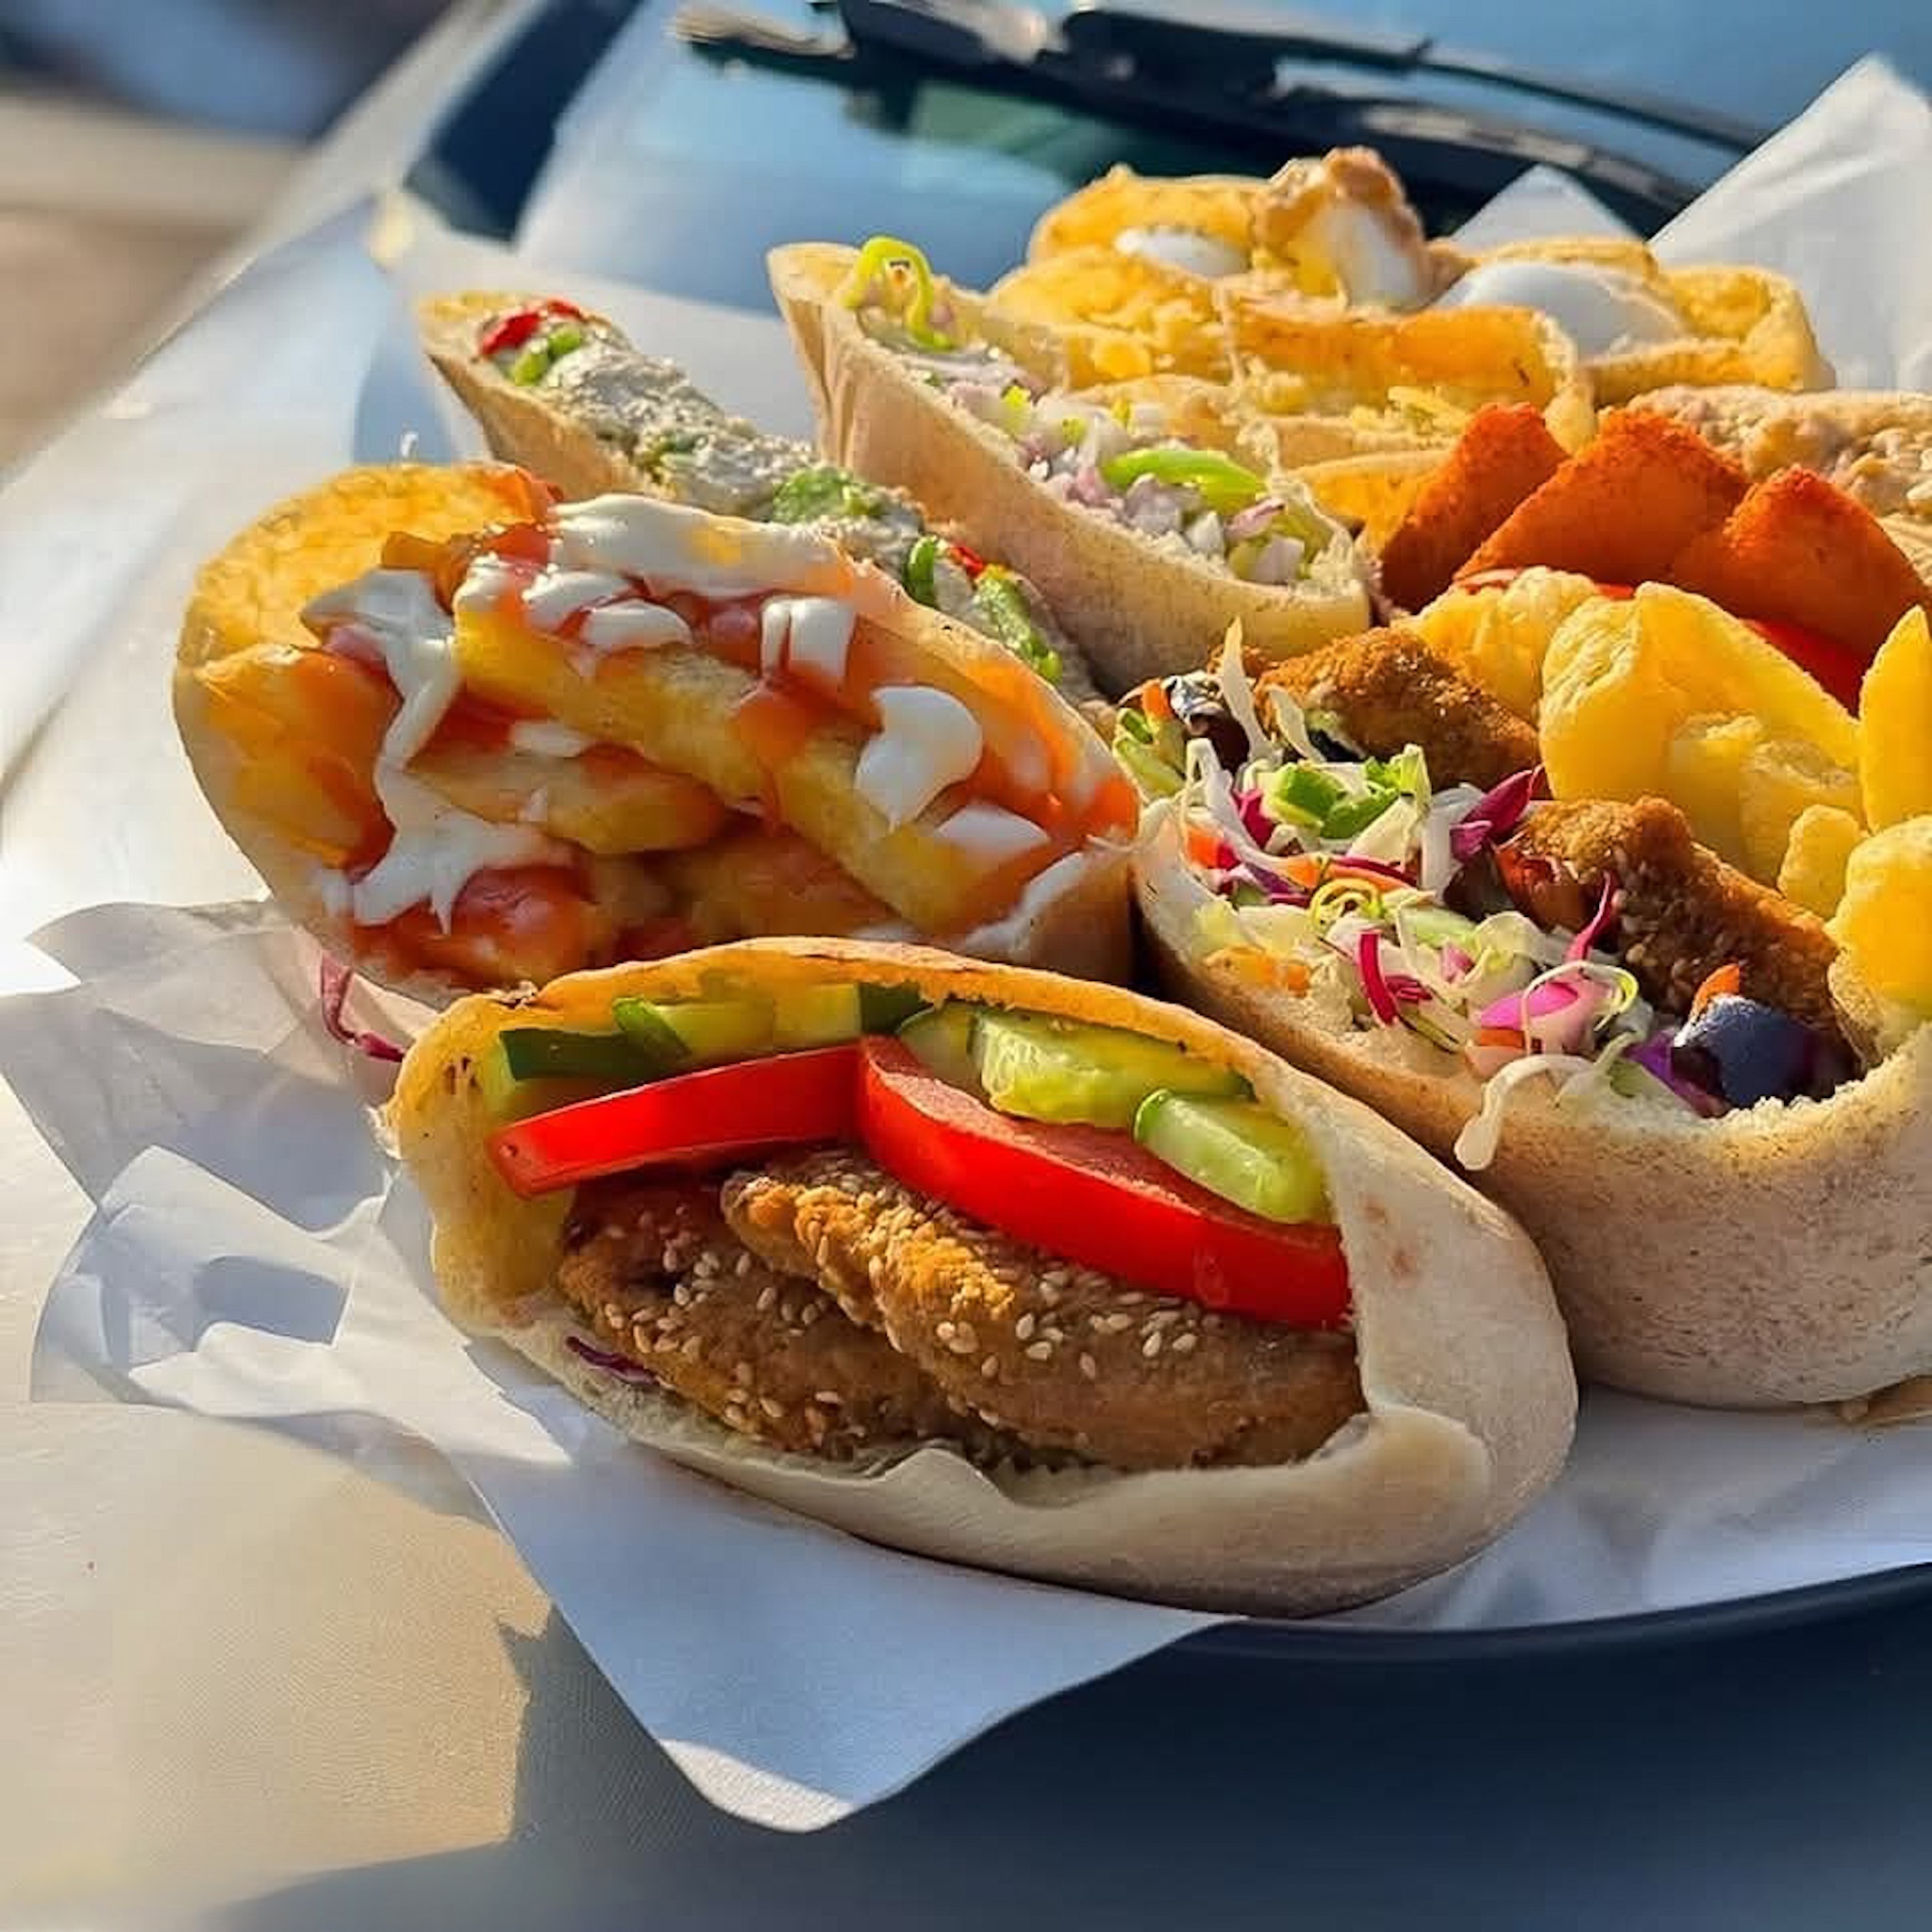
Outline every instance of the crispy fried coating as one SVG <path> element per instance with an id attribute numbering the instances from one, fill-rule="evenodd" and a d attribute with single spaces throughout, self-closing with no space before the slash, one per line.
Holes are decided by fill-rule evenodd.
<path id="1" fill-rule="evenodd" d="M 1874 654 L 1907 609 L 1928 602 L 1928 590 L 1911 564 L 1870 511 L 1814 472 L 1790 468 L 1754 487 L 1725 523 L 1691 541 L 1672 563 L 1669 581 L 1709 597 L 1737 615 L 1800 625 L 1868 658 Z"/>
<path id="2" fill-rule="evenodd" d="M 1836 1041 L 1840 1028 L 1826 976 L 1838 950 L 1817 917 L 1731 867 L 1693 841 L 1689 823 L 1674 806 L 1652 797 L 1630 804 L 1591 801 L 1545 802 L 1534 808 L 1507 849 L 1516 857 L 1551 861 L 1553 868 L 1532 888 L 1527 911 L 1544 924 L 1574 924 L 1577 896 L 1593 908 L 1605 874 L 1615 874 L 1618 951 L 1649 999 L 1665 1010 L 1682 1015 L 1705 977 L 1732 961 L 1741 969 L 1740 992 L 1775 1007 Z"/>
<path id="3" fill-rule="evenodd" d="M 1458 579 L 1491 570 L 1541 564 L 1591 575 L 1601 582 L 1627 585 L 1666 578 L 1671 563 L 1694 538 L 1724 522 L 1744 496 L 1748 481 L 1740 466 L 1712 449 L 1698 434 L 1669 418 L 1626 410 L 1609 417 L 1598 436 L 1515 509 L 1457 572 Z"/>
<path id="4" fill-rule="evenodd" d="M 763 1261 L 789 1274 L 824 1283 L 847 1309 L 874 1310 L 892 1344 L 989 1423 L 1043 1447 L 1066 1450 L 1126 1470 L 1217 1463 L 1271 1464 L 1308 1456 L 1363 1406 L 1354 1348 L 1349 1339 L 1215 1314 L 1192 1303 L 1140 1292 L 990 1231 L 903 1188 L 862 1156 L 842 1148 L 778 1161 L 727 1182 L 723 1199 L 729 1224 Z"/>
<path id="5" fill-rule="evenodd" d="M 1417 611 L 1448 587 L 1457 569 L 1529 495 L 1548 482 L 1565 461 L 1566 453 L 1551 434 L 1539 408 L 1525 405 L 1491 405 L 1477 411 L 1444 461 L 1425 479 L 1404 519 L 1381 551 L 1381 587 L 1395 605 Z"/>
<path id="6" fill-rule="evenodd" d="M 891 927 L 895 915 L 828 856 L 790 829 L 748 824 L 700 847 L 675 855 L 666 861 L 665 874 L 686 907 L 690 923 L 699 943 L 715 943 L 746 937 L 795 935 L 847 937 Z"/>
<path id="7" fill-rule="evenodd" d="M 1422 748 L 1437 787 L 1465 782 L 1486 789 L 1541 762 L 1537 730 L 1459 673 L 1412 631 L 1397 626 L 1374 630 L 1270 667 L 1259 680 L 1261 689 L 1284 689 L 1305 708 L 1333 712 L 1352 741 L 1370 756 L 1390 757 L 1412 743 Z"/>
<path id="8" fill-rule="evenodd" d="M 558 1290 L 592 1324 L 602 1343 L 648 1370 L 661 1384 L 726 1425 L 785 1450 L 840 1459 L 920 1440 L 949 1440 L 978 1460 L 998 1460 L 1014 1448 L 952 1400 L 876 1330 L 858 1326 L 817 1287 L 758 1262 L 724 1224 L 715 1180 L 631 1176 L 585 1187 L 575 1203 L 558 1274 Z"/>

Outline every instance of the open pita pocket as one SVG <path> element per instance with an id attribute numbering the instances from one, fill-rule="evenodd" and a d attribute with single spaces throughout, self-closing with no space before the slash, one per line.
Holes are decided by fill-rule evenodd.
<path id="1" fill-rule="evenodd" d="M 211 805 L 293 917 L 377 979 L 432 998 L 718 939 L 774 931 L 885 932 L 1113 976 L 1127 967 L 1125 851 L 1132 794 L 1091 728 L 1013 654 L 913 601 L 890 579 L 811 532 L 722 518 L 637 494 L 556 507 L 525 473 L 506 467 L 396 465 L 352 471 L 270 511 L 202 571 L 184 625 L 174 691 L 182 738 Z"/>
<path id="2" fill-rule="evenodd" d="M 874 563 L 905 582 L 920 577 L 927 603 L 1015 651 L 1074 705 L 1104 710 L 1087 664 L 1038 591 L 993 556 L 971 576 L 946 531 L 930 531 L 923 508 L 906 494 L 825 466 L 808 445 L 771 433 L 716 405 L 680 367 L 638 349 L 609 320 L 555 297 L 532 292 L 468 291 L 429 297 L 418 305 L 419 331 L 435 366 L 479 423 L 495 455 L 531 469 L 570 500 L 618 491 L 651 494 L 705 510 L 817 530 L 859 560 Z M 914 557 L 927 552 L 934 560 L 914 570 Z"/>
<path id="3" fill-rule="evenodd" d="M 1197 662 L 1205 644 L 1239 618 L 1253 647 L 1281 658 L 1362 627 L 1370 616 L 1367 589 L 1348 534 L 1291 481 L 1255 473 L 1174 436 L 1158 411 L 1140 417 L 1124 398 L 1097 401 L 1066 392 L 1067 362 L 1058 340 L 933 275 L 916 250 L 882 240 L 864 251 L 808 242 L 773 251 L 772 285 L 814 392 L 822 445 L 835 462 L 907 490 L 958 528 L 972 547 L 1010 558 L 1046 595 L 1110 695 L 1154 674 Z M 1242 535 L 1241 510 L 1253 510 L 1262 528 Z M 1207 460 L 1199 487 L 1178 480 Z"/>
<path id="4" fill-rule="evenodd" d="M 1574 1385 L 1541 1262 L 1509 1220 L 1369 1111 L 1196 1015 L 1114 989 L 900 946 L 769 940 L 572 978 L 514 1001 L 476 997 L 453 1008 L 416 1044 L 402 1071 L 391 1114 L 401 1152 L 434 1217 L 436 1279 L 456 1318 L 520 1348 L 620 1428 L 683 1465 L 863 1538 L 934 1557 L 1173 1603 L 1280 1614 L 1307 1614 L 1377 1597 L 1457 1562 L 1498 1534 L 1556 1475 L 1572 1438 Z M 1231 1317 L 1193 1353 L 1141 1345 L 1147 1334 L 1194 1332 L 1197 1306 L 1129 1298 L 1124 1339 L 1104 1324 L 1088 1347 L 1109 1364 L 1068 1375 L 1043 1320 L 1006 1351 L 1005 1337 L 972 1339 L 973 1404 L 941 1427 L 977 1446 L 974 1459 L 941 1439 L 841 1441 L 816 1410 L 821 1454 L 785 1446 L 798 1413 L 707 1384 L 708 1321 L 729 1324 L 758 1355 L 726 1376 L 774 1388 L 799 1336 L 849 1321 L 848 1357 L 888 1342 L 887 1366 L 925 1363 L 927 1338 L 892 1297 L 899 1261 L 843 1288 L 817 1324 L 778 1328 L 784 1302 L 819 1291 L 790 1278 L 764 1294 L 765 1240 L 741 1262 L 744 1181 L 679 1181 L 693 1213 L 724 1213 L 731 1230 L 681 1303 L 664 1279 L 664 1326 L 640 1303 L 613 1324 L 583 1318 L 581 1276 L 606 1240 L 624 1250 L 627 1230 L 598 1235 L 593 1193 L 511 1191 L 487 1146 L 499 1119 L 475 1074 L 506 1029 L 607 1026 L 618 997 L 662 1003 L 720 994 L 823 1000 L 826 989 L 856 985 L 925 1002 L 973 1002 L 1136 1033 L 1235 1075 L 1319 1158 L 1348 1271 L 1359 1407 L 1301 1459 L 1122 1472 L 1074 1457 L 1002 1457 L 997 1431 L 1064 1400 L 1091 1418 L 1132 1399 L 1147 1408 L 1215 1347 L 1287 1347 L 1274 1324 Z M 1010 1273 L 1013 1293 L 1119 1294 L 1108 1282 L 1029 1247 Z M 784 1156 L 743 1155 L 741 1168 L 775 1177 Z M 655 1359 L 686 1394 L 671 1394 L 642 1365 Z M 646 1341 L 612 1347 L 644 1314 Z M 916 1230 L 895 1237 L 902 1255 L 925 1238 Z M 690 1250 L 650 1263 L 676 1271 Z"/>
<path id="5" fill-rule="evenodd" d="M 1295 732 L 1350 730 L 1347 680 L 1313 693 L 1303 724 L 1277 722 L 1242 773 L 1271 831 L 1266 850 L 1241 842 L 1261 820 L 1234 811 L 1217 753 L 1188 746 L 1190 777 L 1148 811 L 1135 865 L 1139 908 L 1165 984 L 1195 1006 L 1360 1099 L 1454 1163 L 1528 1227 L 1549 1264 L 1582 1373 L 1636 1392 L 1708 1405 L 1756 1407 L 1846 1401 L 1932 1369 L 1932 1251 L 1926 1243 L 1926 1175 L 1932 1173 L 1932 1028 L 1910 1016 L 1932 1008 L 1932 948 L 1919 942 L 1932 899 L 1932 817 L 1911 821 L 1858 847 L 1833 926 L 1697 847 L 1682 815 L 1661 800 L 1533 802 L 1529 772 L 1481 791 L 1457 762 L 1457 735 L 1479 723 L 1475 709 L 1440 696 L 1427 707 L 1425 767 L 1400 758 L 1364 765 L 1292 753 Z M 1840 946 L 1858 946 L 1891 980 L 1874 1014 L 1851 998 L 1859 982 Z M 1147 725 L 1141 754 L 1180 772 Z M 1264 677 L 1255 698 L 1265 717 L 1279 694 Z"/>

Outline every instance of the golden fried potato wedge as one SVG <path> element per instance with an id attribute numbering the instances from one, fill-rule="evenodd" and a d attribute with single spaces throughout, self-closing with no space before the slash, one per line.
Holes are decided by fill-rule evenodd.
<path id="1" fill-rule="evenodd" d="M 411 774 L 461 810 L 493 823 L 527 823 L 594 854 L 612 856 L 688 848 L 716 836 L 730 821 L 732 813 L 701 783 L 654 765 L 623 746 L 594 743 L 575 756 L 563 757 L 434 740 L 408 765 Z"/>

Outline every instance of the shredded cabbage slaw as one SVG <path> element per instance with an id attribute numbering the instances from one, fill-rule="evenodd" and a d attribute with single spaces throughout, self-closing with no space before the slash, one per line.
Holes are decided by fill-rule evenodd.
<path id="1" fill-rule="evenodd" d="M 1462 1064 L 1484 1084 L 1482 1107 L 1457 1138 L 1457 1159 L 1474 1171 L 1493 1160 L 1512 1097 L 1542 1076 L 1563 1095 L 1592 1087 L 1707 1113 L 1724 1106 L 1670 1076 L 1669 1047 L 1676 1030 L 1641 995 L 1636 976 L 1596 943 L 1613 916 L 1610 882 L 1581 931 L 1544 930 L 1519 910 L 1471 918 L 1444 902 L 1459 872 L 1519 824 L 1534 795 L 1537 773 L 1519 774 L 1486 793 L 1465 784 L 1436 790 L 1416 746 L 1385 759 L 1357 756 L 1277 688 L 1256 695 L 1232 636 L 1211 671 L 1224 705 L 1247 740 L 1247 756 L 1231 771 L 1211 741 L 1129 708 L 1115 741 L 1128 770 L 1168 779 L 1144 789 L 1171 799 L 1189 864 L 1214 897 L 1198 919 L 1202 952 L 1231 958 L 1258 954 L 1342 991 L 1359 1027 L 1401 1028 Z"/>
<path id="2" fill-rule="evenodd" d="M 1121 399 L 1104 403 L 1052 391 L 997 344 L 970 339 L 919 249 L 893 238 L 876 236 L 861 249 L 840 296 L 874 341 L 895 352 L 958 408 L 1008 439 L 1027 474 L 1051 494 L 1132 529 L 1157 546 L 1260 585 L 1290 586 L 1316 575 L 1355 577 L 1354 546 L 1346 528 L 1322 509 L 1305 485 L 1285 477 L 1272 483 L 1223 452 L 1191 444 L 1173 433 L 1157 404 Z"/>

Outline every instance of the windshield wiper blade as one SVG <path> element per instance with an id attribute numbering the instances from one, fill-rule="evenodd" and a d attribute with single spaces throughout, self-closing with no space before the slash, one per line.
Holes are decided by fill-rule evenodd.
<path id="1" fill-rule="evenodd" d="M 1274 57 L 1225 65 L 1226 37 L 1195 38 L 1183 23 L 1181 51 L 1153 60 L 1119 47 L 1104 59 L 1094 38 L 1076 53 L 1070 43 L 1076 22 L 1101 14 L 1072 15 L 1058 31 L 1035 9 L 1000 6 L 997 0 L 836 0 L 844 34 L 805 32 L 708 0 L 675 16 L 674 29 L 702 51 L 858 86 L 943 78 L 1255 152 L 1272 169 L 1286 154 L 1357 144 L 1377 147 L 1401 176 L 1480 203 L 1539 162 L 1570 173 L 1621 217 L 1648 233 L 1694 199 L 1697 187 L 1621 153 L 1518 121 L 1412 98 L 1368 95 L 1302 78 L 1279 85 Z M 1389 66 L 1397 37 L 1350 32 L 1346 43 L 1382 50 L 1378 65 Z"/>
<path id="2" fill-rule="evenodd" d="M 1771 130 L 1726 114 L 1643 91 L 1611 87 L 1579 76 L 1549 74 L 1486 52 L 1444 46 L 1431 36 L 1358 26 L 1312 15 L 1268 8 L 1243 20 L 1225 8 L 1217 19 L 1191 5 L 1187 17 L 1127 0 L 1077 0 L 1059 29 L 1069 54 L 1091 60 L 1184 65 L 1200 79 L 1220 78 L 1238 86 L 1277 60 L 1330 62 L 1408 76 L 1471 78 L 1507 92 L 1558 101 L 1743 154 L 1762 143 Z M 895 12 L 924 12 L 920 0 L 877 0 Z M 954 0 L 940 0 L 949 12 Z"/>

